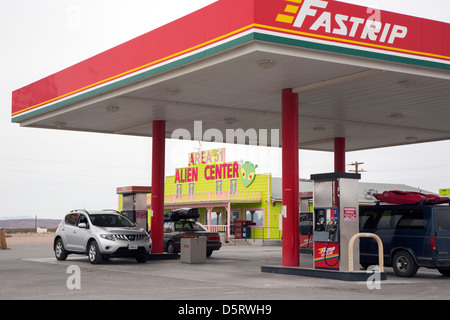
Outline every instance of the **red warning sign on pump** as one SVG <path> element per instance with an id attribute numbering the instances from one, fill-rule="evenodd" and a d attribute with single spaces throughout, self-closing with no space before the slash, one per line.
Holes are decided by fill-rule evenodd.
<path id="1" fill-rule="evenodd" d="M 357 219 L 357 215 L 356 208 L 354 207 L 345 207 L 344 209 L 344 213 L 343 217 L 344 221 L 356 221 Z"/>

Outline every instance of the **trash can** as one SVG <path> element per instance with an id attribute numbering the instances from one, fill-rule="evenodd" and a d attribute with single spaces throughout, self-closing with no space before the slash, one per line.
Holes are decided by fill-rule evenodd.
<path id="1" fill-rule="evenodd" d="M 206 257 L 207 237 L 201 237 L 197 238 L 181 238 L 181 263 L 188 263 L 192 264 L 197 263 L 206 263 Z"/>
<path id="2" fill-rule="evenodd" d="M 243 229 L 243 236 L 244 234 L 243 238 L 246 239 L 251 239 L 251 228 L 252 230 L 251 226 L 255 223 L 250 222 L 252 221 L 247 221 L 244 226 L 246 226 Z"/>

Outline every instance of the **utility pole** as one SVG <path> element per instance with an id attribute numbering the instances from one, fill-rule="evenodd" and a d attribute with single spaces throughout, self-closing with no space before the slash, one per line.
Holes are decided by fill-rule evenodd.
<path id="1" fill-rule="evenodd" d="M 362 165 L 365 163 L 363 162 L 357 162 L 356 160 L 356 162 L 349 164 L 349 166 L 353 166 L 356 168 L 353 170 L 348 170 L 351 172 L 355 172 L 357 174 L 362 172 L 366 172 L 366 170 L 362 169 L 360 169 L 360 165 Z"/>

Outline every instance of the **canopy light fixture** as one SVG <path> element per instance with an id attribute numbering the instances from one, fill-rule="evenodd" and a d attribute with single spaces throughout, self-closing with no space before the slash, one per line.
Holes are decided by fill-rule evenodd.
<path id="1" fill-rule="evenodd" d="M 406 88 L 404 89 L 410 88 L 414 88 L 416 86 L 417 82 L 412 80 L 407 80 L 405 81 L 401 81 L 397 84 L 402 88 Z"/>
<path id="2" fill-rule="evenodd" d="M 235 123 L 236 121 L 236 119 L 234 118 L 228 118 L 224 119 L 225 124 L 230 125 Z"/>
<path id="3" fill-rule="evenodd" d="M 166 88 L 165 91 L 166 94 L 172 96 L 176 96 L 180 94 L 182 90 L 178 88 Z"/>
<path id="4" fill-rule="evenodd" d="M 262 69 L 270 69 L 276 66 L 277 62 L 275 60 L 266 59 L 258 61 L 258 66 Z"/>
<path id="5" fill-rule="evenodd" d="M 119 111 L 120 109 L 120 107 L 116 106 L 108 106 L 107 105 L 106 110 L 111 113 L 115 113 Z"/>
<path id="6" fill-rule="evenodd" d="M 390 118 L 395 120 L 399 120 L 403 118 L 405 116 L 401 113 L 393 113 L 389 115 Z"/>
<path id="7" fill-rule="evenodd" d="M 55 122 L 55 124 L 56 128 L 61 129 L 65 128 L 67 126 L 67 122 Z"/>

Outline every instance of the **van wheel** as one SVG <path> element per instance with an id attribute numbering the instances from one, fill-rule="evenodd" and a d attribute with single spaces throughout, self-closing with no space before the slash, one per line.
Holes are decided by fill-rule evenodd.
<path id="1" fill-rule="evenodd" d="M 402 251 L 399 251 L 394 254 L 392 264 L 395 272 L 398 276 L 403 277 L 411 277 L 415 276 L 417 272 L 419 267 L 417 265 L 414 259 L 410 253 L 404 250 L 400 250 Z"/>
<path id="2" fill-rule="evenodd" d="M 175 246 L 173 242 L 171 240 L 169 243 L 168 241 L 167 248 L 167 252 L 171 254 L 174 253 L 176 253 Z"/>

